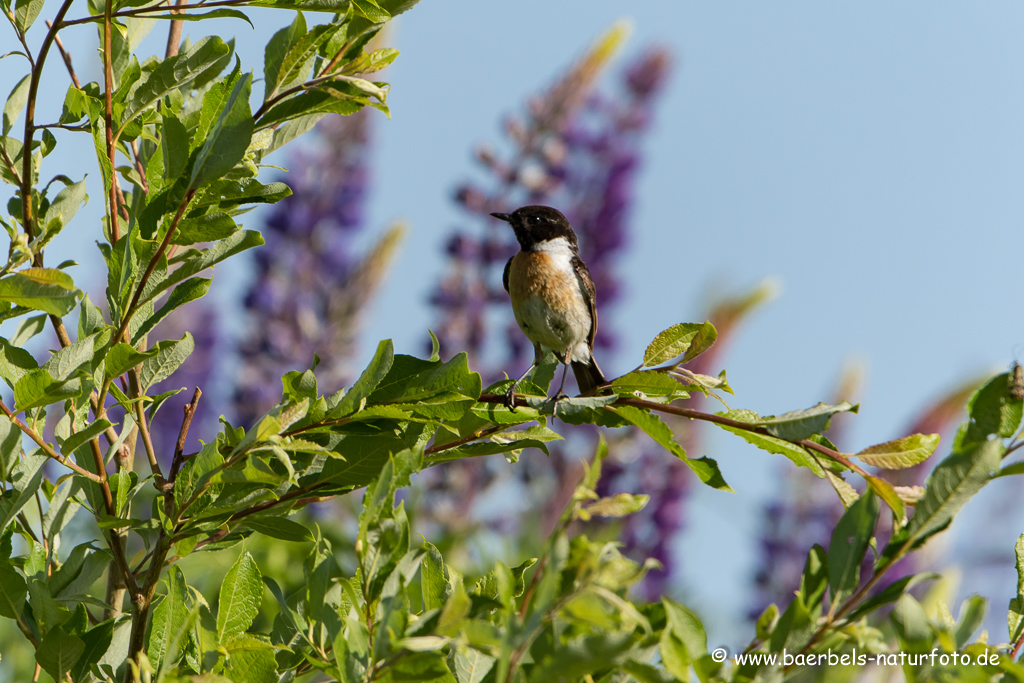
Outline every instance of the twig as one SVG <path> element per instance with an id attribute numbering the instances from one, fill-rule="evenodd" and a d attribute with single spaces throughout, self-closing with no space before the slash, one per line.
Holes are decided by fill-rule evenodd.
<path id="1" fill-rule="evenodd" d="M 102 480 L 100 476 L 85 469 L 69 459 L 53 450 L 45 441 L 38 432 L 30 427 L 14 415 L 14 414 L 0 399 L 0 409 L 17 427 L 37 444 L 47 456 L 59 462 L 82 476 L 87 478 L 96 483 L 101 483 Z"/>
<path id="2" fill-rule="evenodd" d="M 76 88 L 81 89 L 82 87 L 73 67 L 71 55 L 66 50 L 59 36 L 55 34 L 55 42 L 62 57 L 73 83 Z M 47 27 L 51 30 L 53 29 L 53 24 L 48 19 L 46 22 Z"/>
<path id="3" fill-rule="evenodd" d="M 181 20 L 172 20 L 170 24 L 165 54 L 165 60 L 178 55 L 184 22 Z M 185 5 L 185 0 L 176 0 L 176 8 L 170 10 L 173 15 L 184 11 L 177 8 Z"/>
<path id="4" fill-rule="evenodd" d="M 105 3 L 103 34 L 103 45 L 104 81 L 105 89 L 104 98 L 105 108 L 104 112 L 106 147 L 111 169 L 109 199 L 109 215 L 111 234 L 111 244 L 115 245 L 120 238 L 118 204 L 119 184 L 117 178 L 115 158 L 116 152 L 116 142 L 114 136 L 112 108 L 113 75 L 112 70 L 112 22 L 111 18 L 113 3 L 109 1 Z"/>
<path id="5" fill-rule="evenodd" d="M 169 477 L 169 481 L 174 483 L 183 462 L 183 452 L 189 429 L 196 412 L 198 403 L 202 395 L 201 389 L 197 386 L 189 404 L 184 407 L 184 417 L 179 432 L 173 456 Z"/>
<path id="6" fill-rule="evenodd" d="M 59 29 L 74 0 L 64 0 L 54 18 L 53 23 L 43 41 L 31 72 L 29 88 L 26 101 L 23 143 L 25 150 L 30 150 L 35 129 L 35 108 L 42 71 L 46 56 L 57 35 Z M 32 199 L 32 173 L 33 154 L 26 152 L 23 156 L 22 171 L 20 179 L 20 192 L 22 200 L 23 225 L 30 240 L 35 238 L 35 229 L 34 203 Z"/>
<path id="7" fill-rule="evenodd" d="M 218 7 L 246 5 L 251 0 L 216 0 L 211 2 L 189 4 L 184 2 L 173 9 L 180 11 L 191 9 L 201 9 Z M 172 10 L 171 8 L 162 3 L 139 8 L 114 12 L 109 16 L 116 18 L 158 13 Z M 62 26 L 71 26 L 104 20 L 104 15 L 89 15 L 82 18 L 63 22 Z"/>
<path id="8" fill-rule="evenodd" d="M 479 429 L 472 433 L 456 440 L 439 445 L 435 445 L 428 448 L 424 451 L 424 455 L 431 455 L 458 447 L 477 439 L 485 437 L 509 428 L 515 425 L 507 424 L 500 424 L 489 427 Z"/>
<path id="9" fill-rule="evenodd" d="M 139 173 L 142 184 L 142 188 L 144 193 L 148 194 L 149 190 L 149 187 L 145 169 L 142 164 L 139 156 L 139 152 L 137 140 L 133 139 L 130 144 L 131 149 L 133 153 L 135 166 L 138 173 Z"/>
<path id="10" fill-rule="evenodd" d="M 163 482 L 163 475 L 153 447 L 143 402 L 140 400 L 135 402 L 136 421 L 141 435 L 150 465 L 157 482 Z M 133 398 L 141 398 L 142 396 L 137 368 L 133 368 L 128 372 Z"/>

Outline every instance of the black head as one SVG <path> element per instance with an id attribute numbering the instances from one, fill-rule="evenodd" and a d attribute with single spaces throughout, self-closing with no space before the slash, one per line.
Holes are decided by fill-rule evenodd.
<path id="1" fill-rule="evenodd" d="M 522 249 L 526 251 L 534 250 L 536 244 L 564 236 L 573 248 L 577 248 L 577 238 L 566 217 L 559 211 L 550 206 L 523 206 L 510 214 L 498 213 L 492 213 L 491 215 L 510 224 Z"/>

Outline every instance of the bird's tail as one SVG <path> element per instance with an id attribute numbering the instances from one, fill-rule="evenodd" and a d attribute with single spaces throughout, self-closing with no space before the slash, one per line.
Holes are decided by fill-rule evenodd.
<path id="1" fill-rule="evenodd" d="M 607 381 L 593 356 L 591 354 L 590 363 L 585 363 L 574 360 L 570 363 L 579 388 L 581 394 L 586 394 Z"/>

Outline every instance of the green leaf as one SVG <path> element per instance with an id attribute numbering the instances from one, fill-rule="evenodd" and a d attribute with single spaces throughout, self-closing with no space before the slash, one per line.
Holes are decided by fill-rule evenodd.
<path id="1" fill-rule="evenodd" d="M 284 517 L 270 516 L 266 517 L 249 517 L 244 520 L 244 525 L 264 535 L 282 540 L 294 542 L 305 542 L 316 541 L 311 532 L 303 525 Z"/>
<path id="2" fill-rule="evenodd" d="M 825 472 L 819 463 L 808 450 L 803 447 L 775 437 L 736 427 L 718 424 L 721 429 L 734 434 L 755 446 L 770 453 L 784 456 L 790 459 L 794 464 L 809 469 L 819 478 L 825 478 Z M 754 427 L 761 419 L 757 414 L 747 410 L 731 410 L 717 414 L 723 417 L 750 423 Z"/>
<path id="3" fill-rule="evenodd" d="M 962 650 L 972 636 L 982 624 L 987 610 L 987 600 L 978 595 L 972 595 L 963 601 L 954 636 L 957 650 Z"/>
<path id="4" fill-rule="evenodd" d="M 191 207 L 217 206 L 224 210 L 233 209 L 242 205 L 260 203 L 272 204 L 291 195 L 291 190 L 285 183 L 279 182 L 263 184 L 251 177 L 237 180 L 220 180 L 210 184 L 192 203 Z"/>
<path id="5" fill-rule="evenodd" d="M 333 419 L 349 415 L 361 408 L 364 400 L 371 395 L 380 383 L 388 374 L 395 360 L 392 340 L 384 340 L 379 343 L 373 358 L 357 380 L 342 398 L 335 408 L 329 411 L 327 418 Z"/>
<path id="6" fill-rule="evenodd" d="M 303 126 L 308 124 L 311 128 L 316 119 L 326 114 L 350 115 L 362 109 L 368 102 L 368 98 L 351 99 L 341 97 L 325 89 L 313 89 L 302 94 L 286 99 L 265 112 L 258 122 L 259 129 L 275 127 L 290 121 L 303 118 Z M 278 141 L 276 136 L 268 149 L 273 150 L 283 144 L 284 140 Z"/>
<path id="7" fill-rule="evenodd" d="M 1021 421 L 1024 402 L 1014 397 L 1011 392 L 1012 377 L 1008 372 L 995 377 L 975 392 L 968 403 L 969 420 L 966 429 L 962 429 L 954 445 L 954 450 L 960 450 L 967 445 L 985 441 L 992 435 L 1005 438 L 1013 436 Z"/>
<path id="8" fill-rule="evenodd" d="M 108 650 L 112 641 L 115 624 L 115 620 L 111 619 L 100 623 L 80 636 L 84 644 L 84 650 L 71 672 L 71 679 L 75 681 L 85 680 L 87 673 L 92 666 L 98 662 Z"/>
<path id="9" fill-rule="evenodd" d="M 98 436 L 112 425 L 109 421 L 101 418 L 88 425 L 87 427 L 73 434 L 61 444 L 63 453 L 73 453 L 76 449 L 90 440 Z"/>
<path id="10" fill-rule="evenodd" d="M 142 363 L 139 373 L 139 380 L 142 391 L 145 392 L 150 387 L 168 377 L 184 362 L 193 351 L 195 346 L 193 337 L 190 333 L 186 332 L 182 339 L 177 341 L 167 340 L 158 343 L 154 348 L 158 352 L 155 356 L 147 359 Z"/>
<path id="11" fill-rule="evenodd" d="M 809 409 L 793 411 L 777 416 L 762 419 L 759 424 L 764 427 L 772 435 L 788 441 L 799 441 L 827 429 L 831 416 L 840 412 L 857 412 L 859 407 L 844 401 L 836 405 L 829 405 L 822 402 Z"/>
<path id="12" fill-rule="evenodd" d="M 62 381 L 69 379 L 77 370 L 87 363 L 91 363 L 95 352 L 95 338 L 91 336 L 79 340 L 66 347 L 59 349 L 41 366 L 49 372 L 55 380 Z"/>
<path id="13" fill-rule="evenodd" d="M 50 629 L 43 638 L 36 652 L 35 658 L 38 663 L 54 680 L 59 681 L 69 672 L 85 651 L 85 643 L 79 637 L 65 633 L 59 625 Z"/>
<path id="14" fill-rule="evenodd" d="M 923 647 L 925 643 L 931 643 L 934 636 L 934 632 L 925 610 L 917 600 L 909 594 L 904 594 L 899 599 L 889 616 L 899 637 L 905 646 L 919 646 Z"/>
<path id="15" fill-rule="evenodd" d="M 28 593 L 27 585 L 24 578 L 11 565 L 8 559 L 0 559 L 0 616 L 11 619 L 16 619 L 20 618 L 24 610 L 25 603 Z"/>
<path id="16" fill-rule="evenodd" d="M 875 445 L 865 449 L 856 454 L 857 458 L 869 465 L 885 469 L 902 469 L 911 467 L 927 459 L 937 449 L 940 439 L 939 434 L 914 434 L 902 438 Z"/>
<path id="17" fill-rule="evenodd" d="M 0 337 L 0 374 L 12 389 L 21 378 L 38 367 L 34 357 L 22 348 L 12 345 Z"/>
<path id="18" fill-rule="evenodd" d="M 12 345 L 18 347 L 24 347 L 28 341 L 40 333 L 46 328 L 48 317 L 45 313 L 37 316 L 32 316 L 23 320 L 19 325 L 17 330 L 10 340 Z"/>
<path id="19" fill-rule="evenodd" d="M 56 195 L 44 214 L 42 221 L 42 226 L 49 226 L 54 220 L 59 220 L 61 226 L 67 225 L 81 207 L 88 199 L 86 192 L 86 181 L 84 180 L 66 186 Z"/>
<path id="20" fill-rule="evenodd" d="M 400 53 L 397 49 L 389 48 L 382 48 L 369 53 L 365 53 L 348 64 L 344 65 L 343 72 L 347 74 L 368 73 L 375 72 L 384 69 L 394 61 Z"/>
<path id="21" fill-rule="evenodd" d="M 922 582 L 942 578 L 936 573 L 923 573 L 904 577 L 895 581 L 873 597 L 865 601 L 850 613 L 850 622 L 857 621 L 863 616 L 879 608 L 896 601 L 906 592 Z"/>
<path id="22" fill-rule="evenodd" d="M 830 592 L 834 603 L 840 602 L 859 585 L 860 566 L 874 531 L 880 509 L 878 499 L 869 491 L 852 504 L 844 513 L 833 531 L 828 552 L 828 568 Z"/>
<path id="23" fill-rule="evenodd" d="M 227 238 L 217 242 L 209 248 L 199 252 L 192 250 L 182 255 L 177 261 L 180 265 L 161 281 L 147 286 L 142 299 L 143 303 L 147 302 L 163 291 L 236 254 L 264 243 L 260 234 L 255 231 L 242 230 Z"/>
<path id="24" fill-rule="evenodd" d="M 373 23 L 382 23 L 390 20 L 390 14 L 385 10 L 374 0 L 352 0 L 352 4 L 357 13 L 361 14 Z"/>
<path id="25" fill-rule="evenodd" d="M 3 111 L 2 122 L 2 135 L 7 136 L 12 129 L 16 120 L 26 105 L 30 82 L 30 75 L 25 75 L 14 88 L 6 101 Z"/>
<path id="26" fill-rule="evenodd" d="M 902 525 L 906 518 L 906 513 L 905 504 L 899 494 L 889 482 L 883 479 L 869 475 L 864 478 L 871 491 L 883 501 L 891 510 L 898 525 Z"/>
<path id="27" fill-rule="evenodd" d="M 116 378 L 148 359 L 155 357 L 161 351 L 158 347 L 142 352 L 138 351 L 133 345 L 125 343 L 119 343 L 111 348 L 104 360 L 106 377 Z"/>
<path id="28" fill-rule="evenodd" d="M 624 517 L 635 513 L 644 508 L 649 501 L 650 496 L 625 493 L 620 493 L 610 497 L 601 498 L 581 508 L 578 516 L 585 521 L 594 516 L 609 517 Z"/>
<path id="29" fill-rule="evenodd" d="M 710 321 L 701 324 L 695 323 L 681 323 L 673 326 L 658 334 L 645 351 L 643 365 L 649 367 L 661 364 L 685 354 L 685 358 L 679 362 L 685 362 L 708 348 L 718 335 Z M 693 345 L 695 350 L 690 352 Z"/>
<path id="30" fill-rule="evenodd" d="M 70 312 L 74 307 L 81 292 L 75 288 L 72 278 L 60 270 L 44 268 L 30 268 L 10 275 L 0 280 L 0 300 L 38 310 L 61 317 Z"/>
<path id="31" fill-rule="evenodd" d="M 1024 632 L 1024 533 L 1018 539 L 1015 545 L 1017 580 L 1016 596 L 1010 600 L 1008 611 L 1008 620 L 1009 642 L 1016 643 Z"/>
<path id="32" fill-rule="evenodd" d="M 121 123 L 117 132 L 118 137 L 127 124 L 147 108 L 156 104 L 159 100 L 172 91 L 183 88 L 229 53 L 229 47 L 220 37 L 209 36 L 201 39 L 185 53 L 163 60 L 152 71 L 145 74 L 135 87 L 121 119 Z M 175 15 L 174 19 L 181 19 L 181 16 Z"/>
<path id="33" fill-rule="evenodd" d="M 216 623 L 218 642 L 225 644 L 230 636 L 243 633 L 247 630 L 258 613 L 262 598 L 263 585 L 260 573 L 255 562 L 250 553 L 244 551 L 228 571 L 221 586 Z"/>
<path id="34" fill-rule="evenodd" d="M 677 398 L 685 398 L 689 396 L 682 384 L 665 373 L 652 371 L 640 371 L 630 373 L 614 380 L 610 383 L 610 387 L 618 396 L 635 397 L 643 399 L 659 399 L 669 403 Z"/>
<path id="35" fill-rule="evenodd" d="M 38 17 L 44 5 L 44 0 L 15 0 L 15 9 L 14 13 L 15 23 L 22 33 L 26 32 Z"/>
<path id="36" fill-rule="evenodd" d="M 79 395 L 82 390 L 81 380 L 75 379 L 64 381 L 56 381 L 47 370 L 43 369 L 31 370 L 15 384 L 14 391 L 15 403 L 18 411 L 24 411 L 37 407 L 52 404 Z"/>
<path id="37" fill-rule="evenodd" d="M 343 26 L 338 24 L 325 24 L 314 27 L 291 44 L 282 59 L 274 83 L 268 80 L 266 87 L 271 95 L 302 83 L 309 78 L 314 61 L 322 45 L 331 39 Z"/>
<path id="38" fill-rule="evenodd" d="M 216 121 L 208 133 L 195 161 L 189 187 L 196 188 L 228 173 L 245 156 L 254 130 L 249 100 L 252 78 L 252 73 L 243 76 L 236 82 Z"/>
<path id="39" fill-rule="evenodd" d="M 801 578 L 799 592 L 808 610 L 812 612 L 821 606 L 825 591 L 829 584 L 829 561 L 825 550 L 821 545 L 815 544 L 809 552 Z"/>
<path id="40" fill-rule="evenodd" d="M 454 660 L 455 675 L 459 683 L 481 683 L 494 666 L 497 659 L 467 646 L 461 646 L 456 649 Z"/>
<path id="41" fill-rule="evenodd" d="M 663 597 L 661 601 L 667 618 L 667 628 L 663 631 L 659 649 L 663 663 L 671 674 L 681 680 L 689 680 L 689 667 L 707 652 L 707 638 L 704 628 L 696 614 L 686 607 L 667 598 Z"/>
<path id="42" fill-rule="evenodd" d="M 237 635 L 232 637 L 223 646 L 227 654 L 227 663 L 226 670 L 231 681 L 244 681 L 248 683 L 277 683 L 279 679 L 275 659 L 275 647 L 264 637 L 248 635 Z"/>
<path id="43" fill-rule="evenodd" d="M 288 27 L 280 30 L 275 33 L 265 47 L 264 62 L 264 84 L 265 90 L 264 101 L 268 99 L 277 88 L 278 78 L 283 61 L 290 48 L 308 32 L 305 19 L 301 12 L 297 12 L 296 17 L 292 24 Z"/>
<path id="44" fill-rule="evenodd" d="M 954 453 L 941 462 L 933 471 L 926 482 L 924 496 L 917 505 L 905 533 L 896 535 L 890 543 L 890 547 L 900 544 L 915 548 L 931 536 L 945 529 L 959 510 L 989 481 L 993 473 L 998 470 L 1004 449 L 1000 441 L 986 441 L 964 452 Z"/>
<path id="45" fill-rule="evenodd" d="M 215 212 L 195 217 L 183 219 L 172 237 L 171 243 L 185 246 L 205 242 L 211 242 L 223 239 L 237 232 L 240 228 L 231 216 L 222 212 Z"/>
<path id="46" fill-rule="evenodd" d="M 189 609 L 186 605 L 188 594 L 188 588 L 182 571 L 178 565 L 172 565 L 167 575 L 167 594 L 154 610 L 146 653 L 158 669 L 163 659 L 171 650 L 174 642 L 184 628 L 189 614 Z"/>

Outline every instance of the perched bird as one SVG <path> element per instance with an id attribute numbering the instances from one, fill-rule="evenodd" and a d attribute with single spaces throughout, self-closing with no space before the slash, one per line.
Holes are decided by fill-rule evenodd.
<path id="1" fill-rule="evenodd" d="M 507 222 L 512 226 L 521 250 L 509 260 L 504 269 L 503 284 L 510 297 L 514 316 L 520 328 L 533 345 L 535 354 L 533 365 L 508 389 L 505 400 L 511 408 L 516 387 L 537 365 L 543 356 L 542 347 L 550 349 L 564 365 L 561 383 L 556 398 L 563 396 L 566 368 L 571 365 L 581 393 L 587 393 L 607 382 L 593 355 L 593 345 L 597 328 L 596 294 L 593 282 L 587 267 L 578 254 L 577 237 L 565 216 L 556 209 L 545 206 L 525 206 L 509 214 L 491 213 L 493 217 Z"/>

